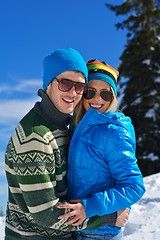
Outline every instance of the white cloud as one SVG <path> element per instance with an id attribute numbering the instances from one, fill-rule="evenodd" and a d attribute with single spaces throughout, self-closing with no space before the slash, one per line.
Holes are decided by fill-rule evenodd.
<path id="1" fill-rule="evenodd" d="M 6 84 L 0 85 L 0 93 L 5 93 L 9 94 L 17 92 L 29 93 L 33 93 L 37 91 L 37 89 L 41 88 L 42 86 L 42 80 L 38 79 L 23 79 L 17 80 L 12 77 L 9 77 L 13 80 L 13 84 L 9 83 L 11 84 Z M 13 86 L 14 83 L 14 88 Z"/>
<path id="2" fill-rule="evenodd" d="M 4 152 L 0 153 L 0 157 L 2 161 L 0 161 L 0 176 L 5 176 L 5 166 L 4 157 L 4 153 L 2 153 Z M 1 156 L 2 156 L 2 157 L 1 158 Z"/>
<path id="3" fill-rule="evenodd" d="M 0 120 L 0 124 L 4 124 L 5 125 L 11 122 L 19 120 L 32 108 L 37 100 L 36 98 L 32 99 L 26 100 L 21 99 L 17 100 L 12 100 L 0 101 L 0 111 L 1 115 Z"/>
<path id="4" fill-rule="evenodd" d="M 7 187 L 7 183 L 5 184 L 0 184 L 0 196 L 6 196 Z"/>
<path id="5" fill-rule="evenodd" d="M 16 86 L 15 91 L 22 92 L 26 92 L 26 93 L 28 92 L 29 93 L 34 91 L 35 88 L 36 90 L 41 87 L 42 83 L 42 81 L 37 79 L 31 79 L 29 80 L 24 80 L 22 81 Z"/>

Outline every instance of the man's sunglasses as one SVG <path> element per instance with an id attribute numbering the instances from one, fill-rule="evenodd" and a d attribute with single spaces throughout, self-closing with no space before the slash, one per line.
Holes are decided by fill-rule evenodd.
<path id="1" fill-rule="evenodd" d="M 76 93 L 82 95 L 84 91 L 86 84 L 84 83 L 79 82 L 75 82 L 71 80 L 67 79 L 63 79 L 59 80 L 57 78 L 53 78 L 58 82 L 58 89 L 63 92 L 67 92 L 71 90 L 74 85 Z"/>
<path id="2" fill-rule="evenodd" d="M 103 100 L 108 101 L 112 101 L 113 97 L 113 93 L 111 91 L 105 90 L 101 90 L 100 93 L 98 93 Z M 90 99 L 94 98 L 95 94 L 96 96 L 97 91 L 94 89 L 88 89 L 84 92 L 83 96 L 84 98 L 89 100 Z"/>

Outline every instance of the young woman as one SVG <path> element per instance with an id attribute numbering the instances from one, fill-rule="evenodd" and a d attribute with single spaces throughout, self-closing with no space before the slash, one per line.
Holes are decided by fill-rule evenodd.
<path id="1" fill-rule="evenodd" d="M 68 195 L 69 199 L 73 204 L 66 204 L 66 209 L 71 207 L 72 211 L 65 217 L 71 216 L 71 220 L 65 224 L 79 225 L 84 219 L 94 216 L 100 216 L 112 213 L 121 209 L 129 208 L 142 197 L 145 191 L 142 175 L 138 167 L 135 152 L 136 142 L 134 128 L 129 117 L 127 117 L 121 112 L 117 110 L 117 101 L 116 97 L 117 93 L 117 86 L 118 71 L 103 62 L 93 60 L 88 62 L 87 67 L 88 65 L 89 80 L 87 88 L 83 96 L 83 104 L 77 108 L 75 113 L 76 117 L 76 124 L 79 123 L 73 135 L 70 145 L 68 165 Z M 122 234 L 122 228 L 106 225 L 103 223 L 101 227 L 95 229 L 79 231 L 75 232 L 75 239 L 80 239 L 84 240 L 89 239 L 123 239 Z"/>

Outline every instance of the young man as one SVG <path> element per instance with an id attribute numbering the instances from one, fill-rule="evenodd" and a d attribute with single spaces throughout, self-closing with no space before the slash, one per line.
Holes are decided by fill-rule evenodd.
<path id="1" fill-rule="evenodd" d="M 6 172 L 9 188 L 7 210 L 6 216 L 5 235 L 6 240 L 30 239 L 34 240 L 41 239 L 53 239 L 57 236 L 61 239 L 70 237 L 70 228 L 64 225 L 64 221 L 58 220 L 58 216 L 66 212 L 57 208 L 58 203 L 65 200 L 67 189 L 67 180 L 66 182 L 67 167 L 68 147 L 70 142 L 67 125 L 71 122 L 72 118 L 71 114 L 82 97 L 83 92 L 88 75 L 86 64 L 79 52 L 71 48 L 65 49 L 58 49 L 44 59 L 43 88 L 38 91 L 38 95 L 42 98 L 41 102 L 37 102 L 34 106 L 18 124 L 8 144 L 5 155 L 6 159 Z"/>

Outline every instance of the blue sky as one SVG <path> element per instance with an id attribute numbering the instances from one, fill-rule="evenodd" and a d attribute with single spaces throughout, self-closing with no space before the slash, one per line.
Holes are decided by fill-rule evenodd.
<path id="1" fill-rule="evenodd" d="M 116 4 L 121 4 L 124 0 L 78 0 L 80 1 L 72 0 L 1 0 L 0 9 L 0 100 L 0 208 L 6 206 L 7 194 L 7 184 L 5 179 L 4 164 L 4 152 L 8 141 L 13 131 L 15 126 L 21 118 L 34 104 L 38 100 L 37 93 L 37 89 L 41 88 L 42 84 L 42 63 L 45 56 L 52 52 L 57 48 L 66 47 L 72 47 L 80 51 L 86 61 L 92 59 L 104 60 L 113 67 L 117 68 L 119 64 L 119 58 L 123 51 L 126 41 L 125 36 L 125 32 L 120 30 L 116 31 L 115 24 L 122 19 L 119 17 L 115 16 L 114 12 L 109 11 L 105 6 L 105 2 Z"/>

